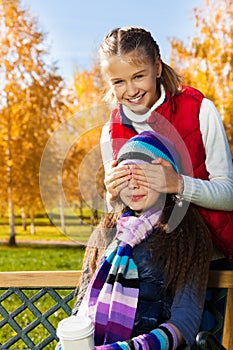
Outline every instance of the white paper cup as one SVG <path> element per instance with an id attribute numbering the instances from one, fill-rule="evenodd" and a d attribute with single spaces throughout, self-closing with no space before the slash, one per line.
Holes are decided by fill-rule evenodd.
<path id="1" fill-rule="evenodd" d="M 76 316 L 71 316 L 60 321 L 58 325 L 57 331 L 57 335 L 59 338 L 62 346 L 62 350 L 94 350 L 94 328 L 91 318 L 81 315 Z"/>

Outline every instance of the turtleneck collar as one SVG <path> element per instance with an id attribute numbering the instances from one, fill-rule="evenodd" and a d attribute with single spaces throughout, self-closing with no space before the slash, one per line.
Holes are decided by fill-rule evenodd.
<path id="1" fill-rule="evenodd" d="M 122 105 L 122 107 L 123 111 L 127 118 L 133 122 L 142 123 L 143 123 L 148 119 L 151 114 L 151 112 L 164 102 L 166 95 L 165 90 L 163 85 L 161 83 L 160 88 L 161 94 L 159 98 L 151 108 L 144 114 L 137 114 L 130 110 L 131 109 L 124 105 Z"/>

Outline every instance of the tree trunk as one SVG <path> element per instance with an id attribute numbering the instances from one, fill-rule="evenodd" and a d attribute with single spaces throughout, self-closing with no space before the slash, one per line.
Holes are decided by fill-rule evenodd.
<path id="1" fill-rule="evenodd" d="M 79 210 L 80 224 L 83 224 L 83 201 L 81 196 L 79 197 L 78 206 Z"/>
<path id="2" fill-rule="evenodd" d="M 98 210 L 94 208 L 91 210 L 91 222 L 92 232 L 96 226 L 98 222 Z"/>
<path id="3" fill-rule="evenodd" d="M 35 233 L 35 227 L 34 216 L 34 212 L 33 208 L 31 208 L 30 213 L 30 221 L 31 219 L 30 226 L 30 231 L 31 235 L 34 235 Z"/>
<path id="4" fill-rule="evenodd" d="M 62 192 L 62 180 L 60 175 L 58 175 L 58 183 L 59 199 L 59 207 L 60 219 L 60 223 L 61 229 L 64 234 L 66 233 L 65 221 L 64 210 L 64 206 Z"/>
<path id="5" fill-rule="evenodd" d="M 15 226 L 14 213 L 12 197 L 12 189 L 9 185 L 8 187 L 8 200 L 9 218 L 10 236 L 9 241 L 9 245 L 12 246 L 16 246 L 15 233 Z"/>
<path id="6" fill-rule="evenodd" d="M 22 227 L 24 231 L 27 231 L 26 216 L 23 206 L 21 209 L 21 215 L 22 223 Z"/>
<path id="7" fill-rule="evenodd" d="M 9 121 L 8 122 L 8 126 L 7 145 L 7 151 L 6 149 L 7 155 L 7 171 L 8 191 L 8 201 L 9 221 L 10 232 L 9 245 L 12 246 L 16 246 L 15 233 L 14 207 L 12 195 L 12 164 L 11 145 L 11 125 Z"/>

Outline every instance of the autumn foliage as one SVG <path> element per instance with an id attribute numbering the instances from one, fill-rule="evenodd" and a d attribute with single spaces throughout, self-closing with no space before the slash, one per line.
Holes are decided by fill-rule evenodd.
<path id="1" fill-rule="evenodd" d="M 0 100 L 0 145 L 1 157 L 0 169 L 3 179 L 1 183 L 0 194 L 3 200 L 2 208 L 4 214 L 8 206 L 10 230 L 10 243 L 15 244 L 14 216 L 15 210 L 21 208 L 31 217 L 32 221 L 37 210 L 42 209 L 39 187 L 39 166 L 44 146 L 51 133 L 64 117 L 66 106 L 62 96 L 63 84 L 62 78 L 57 73 L 56 65 L 46 63 L 47 52 L 43 46 L 43 35 L 37 28 L 37 22 L 26 9 L 22 9 L 18 0 L 11 1 L 3 0 L 0 4 L 1 39 L 0 46 L 0 71 L 1 81 Z"/>
<path id="2" fill-rule="evenodd" d="M 1 215 L 9 215 L 10 243 L 15 244 L 15 233 L 14 220 L 16 211 L 31 217 L 32 224 L 35 215 L 40 211 L 52 210 L 58 206 L 59 194 L 63 194 L 63 199 L 72 207 L 77 207 L 81 218 L 83 206 L 88 206 L 93 213 L 102 208 L 104 195 L 103 172 L 99 143 L 102 126 L 109 117 L 109 107 L 102 102 L 104 87 L 98 64 L 94 62 L 89 70 L 80 70 L 76 66 L 72 85 L 68 87 L 58 72 L 56 65 L 52 63 L 45 44 L 44 35 L 40 30 L 37 20 L 32 17 L 28 9 L 24 8 L 19 0 L 0 0 L 0 136 L 0 161 L 1 183 L 0 189 L 1 203 Z M 232 0 L 203 0 L 203 7 L 194 9 L 196 35 L 186 43 L 176 38 L 171 38 L 171 54 L 170 63 L 180 74 L 186 83 L 198 88 L 215 103 L 222 117 L 229 141 L 233 151 L 233 113 L 232 109 L 233 99 L 233 5 Z M 45 188 L 44 198 L 41 192 L 40 181 L 41 164 L 43 165 Z M 61 209 L 61 226 L 65 231 L 64 213 Z M 62 126 L 62 133 L 58 128 Z"/>
<path id="3" fill-rule="evenodd" d="M 222 117 L 233 155 L 233 111 L 232 107 L 233 101 L 233 4 L 232 0 L 205 0 L 202 7 L 194 9 L 196 35 L 190 39 L 188 45 L 179 39 L 171 38 L 171 65 L 176 68 L 183 78 L 185 83 L 193 86 L 200 90 L 215 103 Z"/>

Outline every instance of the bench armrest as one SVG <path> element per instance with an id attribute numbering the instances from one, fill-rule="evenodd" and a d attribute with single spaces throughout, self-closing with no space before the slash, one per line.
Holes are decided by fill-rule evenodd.
<path id="1" fill-rule="evenodd" d="M 204 349 L 213 350 L 227 350 L 217 339 L 211 332 L 203 331 L 202 331 L 198 333 L 196 339 L 197 348 L 201 350 L 206 350 Z"/>

